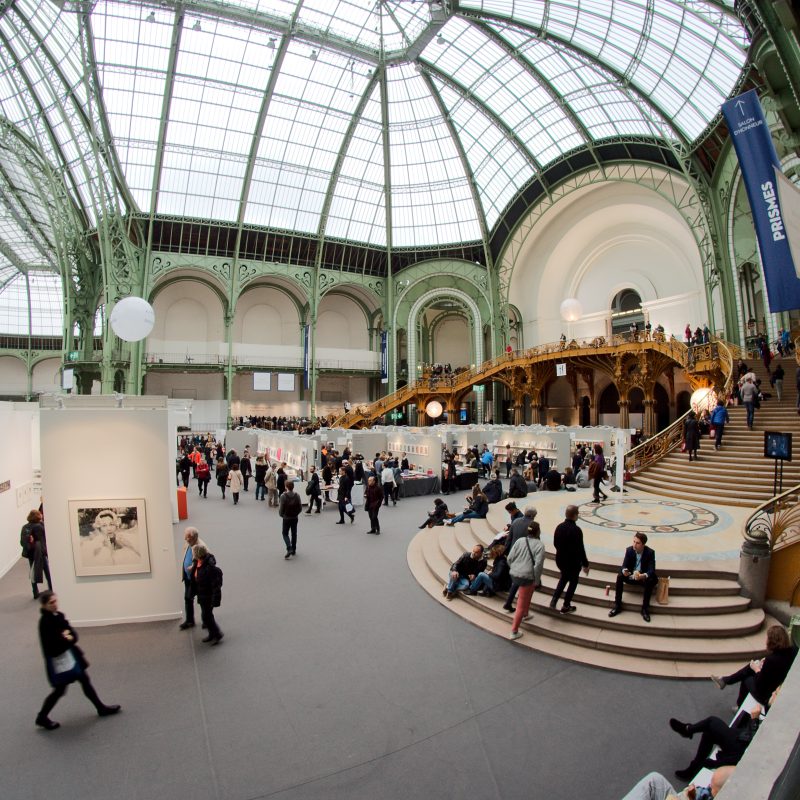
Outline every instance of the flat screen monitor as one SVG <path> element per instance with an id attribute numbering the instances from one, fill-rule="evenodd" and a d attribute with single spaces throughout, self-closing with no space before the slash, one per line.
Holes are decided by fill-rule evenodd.
<path id="1" fill-rule="evenodd" d="M 779 460 L 792 461 L 792 434 L 782 432 L 764 431 L 764 457 Z"/>

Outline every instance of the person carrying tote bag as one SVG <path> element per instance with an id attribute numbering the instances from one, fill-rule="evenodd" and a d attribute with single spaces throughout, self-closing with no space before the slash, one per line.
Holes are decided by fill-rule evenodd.
<path id="1" fill-rule="evenodd" d="M 78 634 L 71 626 L 63 613 L 59 612 L 57 598 L 53 591 L 43 591 L 39 596 L 41 614 L 39 624 L 39 634 L 49 682 L 54 689 L 46 698 L 35 720 L 36 725 L 50 731 L 60 728 L 60 724 L 51 720 L 48 716 L 58 701 L 66 692 L 69 685 L 76 681 L 80 683 L 84 694 L 94 706 L 99 716 L 104 717 L 114 715 L 122 709 L 119 705 L 105 705 L 99 698 L 89 678 L 87 671 L 89 665 L 81 649 L 77 646 Z"/>
<path id="2" fill-rule="evenodd" d="M 536 586 L 541 584 L 541 579 L 545 554 L 545 547 L 540 538 L 540 524 L 533 520 L 529 526 L 526 535 L 515 542 L 511 549 L 508 559 L 512 583 L 518 587 L 517 604 L 511 631 L 509 638 L 513 640 L 520 638 L 522 634 L 519 630 L 522 620 L 528 616 L 532 596 Z"/>

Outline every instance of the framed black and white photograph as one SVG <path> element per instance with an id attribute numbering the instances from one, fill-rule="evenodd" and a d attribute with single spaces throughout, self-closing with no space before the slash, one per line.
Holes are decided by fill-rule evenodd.
<path id="1" fill-rule="evenodd" d="M 150 565 L 145 506 L 145 499 L 133 499 L 85 500 L 72 500 L 68 502 L 75 572 L 76 576 L 93 576 L 150 573 Z"/>

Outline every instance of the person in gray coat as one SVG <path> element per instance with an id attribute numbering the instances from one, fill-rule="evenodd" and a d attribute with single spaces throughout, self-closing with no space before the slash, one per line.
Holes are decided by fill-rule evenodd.
<path id="1" fill-rule="evenodd" d="M 513 640 L 520 638 L 522 634 L 519 630 L 522 620 L 527 618 L 533 593 L 537 585 L 540 586 L 545 554 L 545 547 L 540 538 L 540 525 L 534 521 L 529 524 L 526 536 L 521 538 L 514 544 L 508 557 L 512 584 L 518 586 L 518 601 L 509 638 Z"/>

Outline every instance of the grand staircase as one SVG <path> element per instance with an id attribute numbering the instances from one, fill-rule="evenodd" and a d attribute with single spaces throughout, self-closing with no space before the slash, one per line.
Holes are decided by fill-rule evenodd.
<path id="1" fill-rule="evenodd" d="M 612 619 L 607 616 L 613 600 L 613 586 L 620 563 L 590 557 L 590 575 L 582 576 L 573 602 L 579 610 L 566 616 L 548 608 L 559 574 L 555 564 L 551 536 L 543 536 L 547 552 L 542 588 L 534 593 L 530 619 L 522 623 L 523 636 L 515 644 L 594 666 L 633 673 L 674 678 L 702 678 L 734 671 L 764 650 L 766 626 L 775 622 L 763 610 L 749 608 L 749 600 L 740 596 L 736 573 L 695 562 L 672 564 L 659 562 L 659 574 L 671 576 L 669 605 L 651 604 L 652 623 L 645 623 L 640 616 L 641 596 L 635 589 L 626 589 L 623 600 L 624 613 Z M 441 596 L 451 563 L 476 543 L 487 544 L 507 520 L 500 504 L 491 507 L 489 519 L 424 530 L 413 539 L 408 552 L 408 563 L 417 580 L 432 597 L 477 626 L 506 638 L 511 630 L 511 615 L 503 610 L 504 595 L 491 598 L 461 594 L 457 600 L 447 601 Z M 607 597 L 606 586 L 612 587 Z"/>
<path id="2" fill-rule="evenodd" d="M 725 426 L 722 448 L 716 452 L 712 438 L 702 440 L 698 461 L 689 462 L 688 454 L 674 451 L 644 469 L 633 474 L 631 485 L 639 490 L 668 497 L 754 508 L 774 495 L 773 487 L 774 461 L 763 457 L 764 431 L 793 432 L 796 446 L 800 446 L 800 417 L 797 412 L 797 394 L 795 376 L 797 361 L 788 359 L 774 359 L 771 368 L 780 363 L 785 371 L 782 403 L 778 401 L 763 364 L 750 358 L 746 363 L 762 382 L 762 391 L 772 393 L 772 398 L 761 402 L 761 408 L 756 410 L 754 428 L 751 432 L 746 425 L 746 411 L 744 406 L 729 407 L 730 422 Z M 794 461 L 783 463 L 783 489 L 800 483 L 800 452 Z"/>

